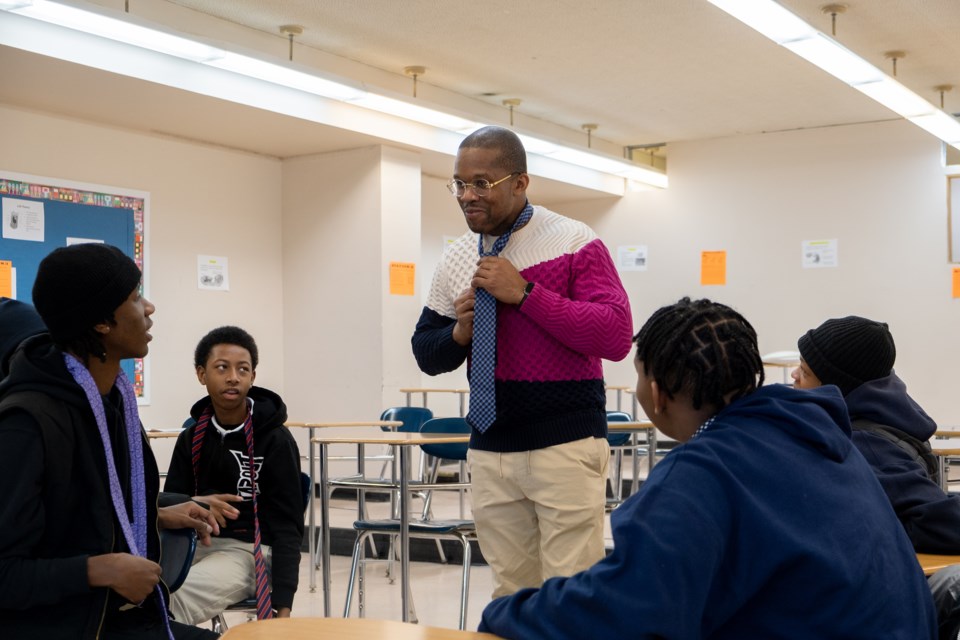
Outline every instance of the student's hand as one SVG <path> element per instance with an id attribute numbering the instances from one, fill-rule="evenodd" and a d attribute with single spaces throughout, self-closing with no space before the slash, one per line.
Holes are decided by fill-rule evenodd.
<path id="1" fill-rule="evenodd" d="M 287 607 L 277 609 L 277 618 L 287 618 L 291 617 L 291 608 Z"/>
<path id="2" fill-rule="evenodd" d="M 239 511 L 229 503 L 234 502 L 242 502 L 243 498 L 239 495 L 227 494 L 213 494 L 215 495 L 195 496 L 191 500 L 202 503 L 208 506 L 211 514 L 213 515 L 220 527 L 226 527 L 226 519 L 236 520 L 239 515 Z"/>
<path id="3" fill-rule="evenodd" d="M 88 557 L 87 564 L 88 582 L 91 587 L 108 587 L 132 603 L 140 603 L 151 593 L 160 580 L 161 570 L 160 565 L 150 560 L 127 553 L 112 553 Z"/>
<path id="4" fill-rule="evenodd" d="M 500 302 L 516 305 L 522 300 L 525 287 L 528 283 L 511 263 L 504 258 L 488 256 L 480 259 L 477 264 L 477 269 L 471 282 L 472 287 L 484 289 Z"/>
<path id="5" fill-rule="evenodd" d="M 455 342 L 461 346 L 467 346 L 472 342 L 475 293 L 474 289 L 466 289 L 455 299 L 454 304 L 457 320 L 454 326 L 452 336 Z"/>
<path id="6" fill-rule="evenodd" d="M 210 546 L 210 534 L 219 535 L 220 531 L 218 524 L 212 513 L 204 507 L 191 501 L 172 506 L 160 508 L 158 512 L 158 520 L 160 528 L 168 529 L 185 528 L 193 528 L 197 531 L 198 539 L 204 546 Z"/>

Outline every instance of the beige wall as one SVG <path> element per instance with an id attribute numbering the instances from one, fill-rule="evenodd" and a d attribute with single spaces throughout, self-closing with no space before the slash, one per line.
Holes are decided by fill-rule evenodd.
<path id="1" fill-rule="evenodd" d="M 200 335 L 216 324 L 237 323 L 254 333 L 263 353 L 257 381 L 284 394 L 294 419 L 350 419 L 375 416 L 382 407 L 402 403 L 401 386 L 466 387 L 463 370 L 432 379 L 417 372 L 408 343 L 446 236 L 464 231 L 462 218 L 442 179 L 420 175 L 416 154 L 376 147 L 283 161 L 0 106 L 0 169 L 150 192 L 149 238 L 150 294 L 158 309 L 150 362 L 152 403 L 142 411 L 147 426 L 168 427 L 178 424 L 202 390 L 190 371 L 192 349 Z M 683 295 L 712 297 L 737 307 L 757 326 L 763 352 L 795 348 L 797 335 L 828 317 L 855 313 L 889 321 L 899 348 L 897 367 L 918 399 L 941 424 L 960 424 L 960 408 L 953 403 L 954 362 L 960 361 L 960 344 L 952 330 L 960 324 L 958 301 L 950 299 L 946 235 L 945 179 L 939 164 L 940 144 L 906 123 L 894 122 L 673 144 L 670 150 L 671 189 L 575 203 L 551 203 L 551 208 L 590 223 L 613 251 L 618 244 L 647 244 L 650 252 L 649 271 L 623 274 L 637 328 L 654 309 Z M 197 254 L 224 255 L 230 259 L 230 293 L 199 292 L 194 284 Z M 800 241 L 838 238 L 840 268 L 807 271 L 800 267 Z M 699 286 L 699 250 L 728 250 L 728 286 Z M 414 297 L 388 296 L 387 264 L 392 260 L 417 263 L 417 289 Z M 609 384 L 634 384 L 630 360 L 605 365 Z M 456 400 L 430 401 L 442 413 L 456 413 Z"/>
<path id="2" fill-rule="evenodd" d="M 284 384 L 282 321 L 283 294 L 281 264 L 280 195 L 281 164 L 277 160 L 74 121 L 0 106 L 0 166 L 3 170 L 150 192 L 147 248 L 149 297 L 157 308 L 149 361 L 151 403 L 140 410 L 147 428 L 171 428 L 181 425 L 191 406 L 204 392 L 193 372 L 193 348 L 205 332 L 222 324 L 238 324 L 253 334 L 262 353 L 257 382 L 282 392 Z M 227 292 L 202 292 L 195 285 L 198 253 L 228 257 L 231 290 Z M 168 447 L 162 443 L 158 456 L 165 465 Z"/>

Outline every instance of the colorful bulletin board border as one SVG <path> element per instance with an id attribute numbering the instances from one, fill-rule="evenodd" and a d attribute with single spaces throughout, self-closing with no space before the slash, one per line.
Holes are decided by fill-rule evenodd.
<path id="1" fill-rule="evenodd" d="M 67 181 L 58 179 L 4 171 L 0 171 L 0 197 L 26 197 L 69 204 L 105 207 L 129 210 L 133 224 L 133 259 L 143 274 L 140 293 L 148 298 L 148 266 L 146 252 L 147 224 L 149 209 L 149 193 L 121 188 Z M 124 368 L 133 383 L 139 404 L 149 404 L 149 376 L 148 358 L 135 360 L 126 362 Z"/>

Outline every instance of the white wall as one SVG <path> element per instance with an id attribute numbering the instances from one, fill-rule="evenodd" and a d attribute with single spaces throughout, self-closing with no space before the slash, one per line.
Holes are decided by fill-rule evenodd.
<path id="1" fill-rule="evenodd" d="M 947 257 L 945 176 L 939 163 L 940 143 L 907 122 L 884 123 L 760 135 L 671 145 L 669 163 L 671 187 L 668 191 L 634 193 L 606 207 L 571 203 L 564 211 L 591 223 L 614 252 L 617 245 L 644 244 L 649 245 L 649 271 L 621 274 L 631 299 L 636 328 L 657 308 L 684 295 L 712 298 L 738 308 L 758 330 L 761 352 L 796 349 L 796 338 L 828 318 L 854 314 L 888 322 L 898 347 L 896 367 L 917 400 L 942 424 L 960 424 L 960 408 L 955 401 L 954 365 L 960 358 L 956 329 L 960 324 L 960 301 L 951 299 Z M 831 269 L 801 269 L 801 240 L 838 239 L 840 267 Z M 727 286 L 699 285 L 699 251 L 727 250 Z M 629 362 L 606 366 L 609 384 L 634 384 L 635 377 Z M 767 369 L 770 377 L 779 382 L 780 371 Z"/>
<path id="2" fill-rule="evenodd" d="M 150 405 L 141 408 L 141 417 L 148 428 L 175 428 L 182 423 L 193 403 L 205 393 L 193 371 L 193 348 L 208 330 L 223 324 L 236 324 L 248 330 L 257 340 L 261 355 L 257 382 L 283 393 L 282 298 L 280 210 L 280 162 L 274 159 L 116 129 L 0 106 L 0 168 L 8 171 L 150 192 L 147 245 L 149 298 L 157 306 L 150 357 Z M 229 259 L 230 292 L 200 292 L 195 284 L 198 254 L 225 256 Z M 164 467 L 169 457 L 169 441 L 157 443 L 159 462 Z"/>
<path id="3" fill-rule="evenodd" d="M 192 374 L 192 348 L 203 333 L 219 323 L 240 323 L 257 338 L 262 353 L 257 382 L 283 393 L 295 420 L 372 418 L 384 406 L 403 403 L 398 386 L 466 387 L 464 370 L 433 378 L 419 374 L 405 354 L 446 235 L 457 236 L 465 230 L 461 212 L 439 178 L 421 177 L 419 197 L 402 189 L 416 171 L 416 155 L 375 147 L 284 161 L 0 106 L 0 169 L 146 191 L 152 195 L 149 234 L 150 294 L 158 309 L 151 356 L 152 404 L 141 411 L 148 427 L 176 426 L 203 391 Z M 670 190 L 630 193 L 623 198 L 551 205 L 555 210 L 590 223 L 609 246 L 646 243 L 650 252 L 649 271 L 621 274 L 632 301 L 635 328 L 658 307 L 684 295 L 712 297 L 738 308 L 757 326 L 763 352 L 795 348 L 797 336 L 827 318 L 854 313 L 889 322 L 898 346 L 897 368 L 920 403 L 942 424 L 960 424 L 960 408 L 954 403 L 954 363 L 959 360 L 960 301 L 951 299 L 946 234 L 946 180 L 939 164 L 940 144 L 907 123 L 894 122 L 674 144 L 670 149 Z M 197 254 L 226 255 L 230 260 L 231 292 L 199 292 L 194 285 Z M 837 269 L 805 270 L 800 267 L 801 240 L 838 238 L 841 264 Z M 388 260 L 417 262 L 417 295 L 404 300 L 385 296 Z M 706 249 L 728 250 L 728 284 L 722 288 L 699 286 L 699 251 Z M 609 384 L 632 385 L 635 380 L 630 360 L 605 365 Z M 456 398 L 436 399 L 438 413 L 455 414 Z M 420 229 L 410 218 L 416 202 L 423 209 Z"/>

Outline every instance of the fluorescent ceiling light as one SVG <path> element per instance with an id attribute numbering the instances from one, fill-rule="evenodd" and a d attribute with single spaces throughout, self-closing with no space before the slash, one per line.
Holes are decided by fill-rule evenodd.
<path id="1" fill-rule="evenodd" d="M 451 131 L 457 132 L 474 130 L 483 125 L 470 120 L 411 103 L 367 92 L 356 98 L 348 98 L 347 101 L 362 107 L 408 119 Z"/>
<path id="2" fill-rule="evenodd" d="M 937 110 L 933 113 L 921 116 L 908 118 L 910 121 L 947 143 L 953 146 L 960 146 L 960 121 L 945 112 Z"/>
<path id="3" fill-rule="evenodd" d="M 708 0 L 714 5 L 771 39 L 780 44 L 790 41 L 812 37 L 817 32 L 814 28 L 798 17 L 778 4 L 767 0 Z"/>
<path id="4" fill-rule="evenodd" d="M 853 85 L 856 89 L 899 114 L 907 118 L 931 114 L 937 110 L 932 104 L 890 77 L 885 77 L 879 81 Z"/>
<path id="5" fill-rule="evenodd" d="M 195 41 L 100 14 L 45 0 L 34 0 L 30 2 L 18 2 L 0 4 L 0 9 L 6 10 L 46 22 L 181 58 L 202 62 L 209 60 L 218 56 L 220 52 L 215 48 Z"/>
<path id="6" fill-rule="evenodd" d="M 848 84 L 856 84 L 880 81 L 885 76 L 881 71 L 835 41 L 822 34 L 818 33 L 808 38 L 782 43 L 782 45 L 813 64 Z"/>
<path id="7" fill-rule="evenodd" d="M 712 4 L 858 90 L 952 146 L 960 147 L 960 121 L 935 106 L 827 36 L 819 32 L 773 0 L 707 0 Z"/>
<path id="8" fill-rule="evenodd" d="M 220 56 L 206 61 L 205 64 L 246 76 L 333 99 L 347 101 L 360 99 L 366 92 L 335 81 L 328 80 L 312 74 L 300 71 L 288 66 L 268 62 L 247 56 L 230 52 L 222 51 Z"/>
<path id="9" fill-rule="evenodd" d="M 44 22 L 228 71 L 233 73 L 346 103 L 464 135 L 481 127 L 482 123 L 427 107 L 363 90 L 346 83 L 321 77 L 287 62 L 275 63 L 226 50 L 129 21 L 100 13 L 98 9 L 89 11 L 47 0 L 0 0 L 0 11 L 8 11 Z M 625 161 L 569 147 L 530 136 L 521 136 L 529 153 L 545 156 L 580 167 L 663 188 L 667 187 L 667 178 L 664 173 Z"/>

